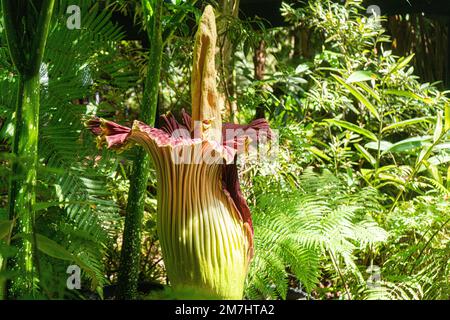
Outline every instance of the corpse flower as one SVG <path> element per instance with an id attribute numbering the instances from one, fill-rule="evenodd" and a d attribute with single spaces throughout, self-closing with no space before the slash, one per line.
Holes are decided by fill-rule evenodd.
<path id="1" fill-rule="evenodd" d="M 215 48 L 217 38 L 214 13 L 211 6 L 207 6 L 200 21 L 195 43 L 191 85 L 192 97 L 192 118 L 183 110 L 181 124 L 170 114 L 161 117 L 163 125 L 161 129 L 154 128 L 136 120 L 131 129 L 106 120 L 97 118 L 90 120 L 87 124 L 91 131 L 98 136 L 99 142 L 114 150 L 122 150 L 136 144 L 143 146 L 150 155 L 157 173 L 158 184 L 157 199 L 158 206 L 157 225 L 164 261 L 169 279 L 175 292 L 189 292 L 193 298 L 242 299 L 244 284 L 250 262 L 253 255 L 253 230 L 249 207 L 244 199 L 239 185 L 236 161 L 238 154 L 246 151 L 250 142 L 270 138 L 271 134 L 268 123 L 263 119 L 256 120 L 245 126 L 234 124 L 222 124 L 216 89 Z"/>

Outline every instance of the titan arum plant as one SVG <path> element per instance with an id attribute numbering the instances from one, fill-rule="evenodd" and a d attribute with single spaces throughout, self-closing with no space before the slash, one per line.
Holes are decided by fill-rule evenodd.
<path id="1" fill-rule="evenodd" d="M 40 76 L 39 72 L 43 57 L 55 0 L 1 0 L 4 26 L 10 56 L 18 74 L 18 91 L 16 107 L 14 116 L 15 124 L 14 139 L 12 147 L 12 152 L 15 157 L 12 167 L 12 176 L 9 188 L 9 199 L 8 212 L 11 225 L 11 231 L 7 239 L 8 244 L 15 229 L 14 234 L 33 235 L 36 176 L 39 124 Z M 14 289 L 18 295 L 30 295 L 33 291 L 36 279 L 34 261 L 33 246 L 30 241 L 23 239 L 18 244 L 19 252 L 12 264 L 22 275 L 14 281 Z M 0 298 L 5 298 L 6 292 L 5 279 L 0 281 Z M 5 270 L 6 264 L 3 260 L 0 266 L 0 272 Z"/>
<path id="2" fill-rule="evenodd" d="M 176 295 L 189 293 L 189 298 L 242 299 L 245 280 L 253 253 L 253 229 L 249 209 L 240 189 L 236 161 L 238 154 L 247 151 L 250 141 L 260 141 L 262 137 L 270 138 L 271 134 L 268 123 L 263 119 L 256 120 L 249 125 L 222 124 L 216 84 L 215 54 L 217 37 L 214 12 L 211 6 L 207 6 L 201 18 L 195 40 L 191 85 L 192 103 L 192 118 L 183 111 L 181 124 L 170 114 L 161 117 L 164 123 L 162 129 L 153 128 L 139 121 L 134 122 L 131 129 L 103 119 L 95 118 L 87 122 L 87 126 L 98 136 L 98 142 L 112 149 L 120 151 L 137 144 L 142 146 L 150 155 L 157 172 L 158 186 L 157 198 L 158 202 L 157 226 L 165 265 L 172 288 Z"/>

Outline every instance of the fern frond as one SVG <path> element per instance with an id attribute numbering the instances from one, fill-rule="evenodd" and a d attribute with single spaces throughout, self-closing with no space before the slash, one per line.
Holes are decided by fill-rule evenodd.
<path id="1" fill-rule="evenodd" d="M 363 283 L 363 278 L 355 262 L 354 252 L 356 248 L 384 241 L 387 237 L 387 233 L 370 218 L 369 212 L 363 213 L 366 209 L 362 204 L 368 203 L 370 208 L 375 211 L 380 209 L 380 205 L 373 195 L 375 191 L 364 191 L 356 195 L 351 193 L 339 179 L 326 171 L 321 174 L 316 173 L 308 168 L 300 178 L 300 189 L 279 193 L 275 196 L 269 192 L 258 197 L 254 215 L 255 239 L 255 258 L 251 269 L 246 293 L 251 297 L 260 296 L 274 298 L 274 292 L 284 299 L 286 292 L 287 270 L 294 274 L 304 288 L 310 293 L 317 285 L 321 276 L 320 261 L 328 252 L 344 262 L 344 270 L 355 274 L 359 281 Z M 267 284 L 274 284 L 275 292 L 266 288 Z"/>

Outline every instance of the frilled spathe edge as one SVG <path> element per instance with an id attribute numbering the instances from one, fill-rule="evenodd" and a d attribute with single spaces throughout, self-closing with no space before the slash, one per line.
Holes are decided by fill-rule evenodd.
<path id="1" fill-rule="evenodd" d="M 158 148 L 168 147 L 172 149 L 172 160 L 177 163 L 188 163 L 189 159 L 180 158 L 181 151 L 184 147 L 195 150 L 200 153 L 197 158 L 198 163 L 202 161 L 211 164 L 215 163 L 220 164 L 224 163 L 229 164 L 233 162 L 237 153 L 236 150 L 228 146 L 224 146 L 214 141 L 204 140 L 196 138 L 192 138 L 180 128 L 181 130 L 176 137 L 170 134 L 164 129 L 159 129 L 151 127 L 140 121 L 134 121 L 132 129 L 107 120 L 99 118 L 94 118 L 86 122 L 86 126 L 97 136 L 99 145 L 106 144 L 108 148 L 119 152 L 127 149 L 137 143 L 148 147 L 152 141 Z"/>
<path id="2" fill-rule="evenodd" d="M 251 138 L 244 133 L 251 128 L 256 135 L 263 134 L 269 139 L 273 138 L 269 125 L 265 119 L 258 119 L 247 125 L 225 123 L 222 128 L 222 145 L 214 141 L 203 140 L 198 138 L 192 138 L 193 132 L 191 116 L 182 110 L 182 124 L 178 122 L 172 114 L 161 116 L 163 124 L 161 129 L 153 128 L 139 121 L 134 121 L 132 129 L 100 118 L 94 118 L 86 122 L 86 126 L 97 136 L 100 144 L 106 143 L 108 148 L 120 151 L 124 150 L 137 143 L 145 146 L 151 150 L 151 141 L 159 148 L 171 147 L 173 155 L 178 155 L 184 147 L 191 150 L 198 146 L 201 153 L 218 153 L 222 162 L 216 163 L 222 165 L 222 188 L 229 202 L 239 214 L 242 222 L 249 235 L 251 256 L 253 253 L 253 237 L 254 233 L 250 210 L 241 190 L 236 162 L 236 156 L 243 150 L 242 146 Z M 227 139 L 227 130 L 240 130 L 241 134 Z"/>
<path id="3" fill-rule="evenodd" d="M 153 128 L 140 121 L 134 121 L 132 129 L 104 119 L 98 118 L 94 118 L 86 122 L 86 126 L 98 137 L 98 144 L 101 145 L 106 142 L 107 147 L 118 151 L 122 151 L 130 147 L 137 142 L 135 138 L 140 138 L 137 140 L 147 140 L 146 138 L 155 143 L 157 147 L 171 147 L 173 150 L 173 160 L 180 161 L 179 157 L 182 147 L 187 146 L 196 146 L 194 149 L 204 153 L 208 151 L 209 157 L 199 157 L 209 163 L 233 164 L 237 155 L 246 151 L 246 147 L 252 139 L 259 139 L 260 134 L 264 134 L 266 140 L 271 140 L 272 134 L 269 125 L 265 119 L 258 119 L 247 125 L 242 125 L 225 123 L 222 128 L 222 141 L 218 142 L 214 141 L 201 139 L 193 136 L 193 130 L 191 122 L 191 118 L 183 109 L 182 114 L 183 124 L 181 124 L 170 114 L 160 117 L 164 123 L 161 129 Z M 145 133 L 144 137 L 141 133 Z"/>

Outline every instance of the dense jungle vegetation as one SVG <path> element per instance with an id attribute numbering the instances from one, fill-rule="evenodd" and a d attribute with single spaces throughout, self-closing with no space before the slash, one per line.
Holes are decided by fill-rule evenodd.
<path id="1" fill-rule="evenodd" d="M 263 19 L 239 15 L 239 0 L 201 1 L 192 0 L 80 1 L 80 28 L 76 28 L 77 11 L 66 11 L 73 1 L 4 1 L 0 10 L 0 256 L 0 299 L 170 299 L 175 296 L 166 268 L 172 256 L 162 254 L 161 240 L 171 236 L 158 228 L 159 187 L 157 165 L 139 146 L 116 152 L 98 144 L 85 123 L 94 116 L 132 128 L 134 119 L 161 128 L 165 122 L 159 117 L 170 113 L 180 120 L 183 108 L 194 115 L 191 99 L 195 37 L 200 18 L 207 4 L 213 5 L 217 24 L 216 60 L 218 97 L 223 121 L 244 124 L 265 117 L 277 139 L 276 159 L 250 159 L 238 165 L 240 184 L 252 216 L 254 253 L 245 280 L 243 299 L 450 299 L 450 101 L 443 81 L 429 82 L 420 69 L 421 61 L 429 59 L 425 53 L 415 55 L 415 48 L 400 53 L 386 17 L 368 14 L 361 0 L 283 1 L 281 8 L 283 26 L 273 27 Z M 81 271 L 81 289 L 68 287 L 68 266 L 78 266 Z M 434 20 L 421 17 L 425 24 L 415 29 L 425 40 L 439 27 Z M 116 16 L 128 18 L 140 35 L 133 40 L 117 22 Z M 402 16 L 414 29 L 415 16 Z"/>

